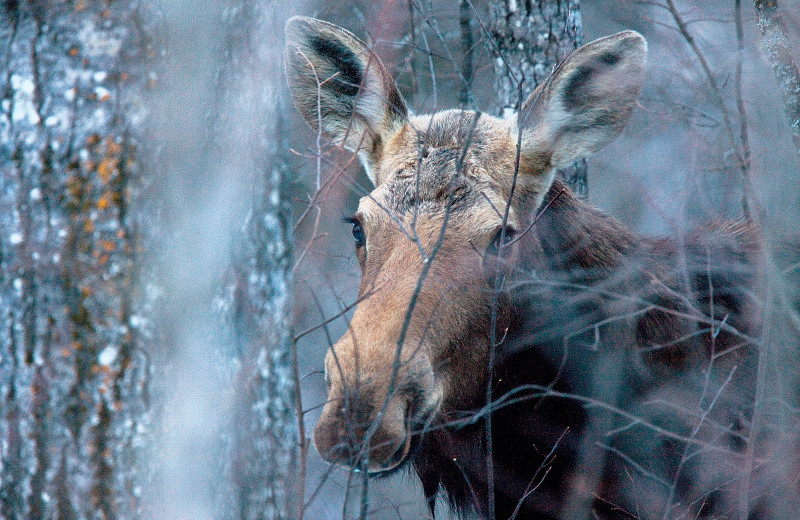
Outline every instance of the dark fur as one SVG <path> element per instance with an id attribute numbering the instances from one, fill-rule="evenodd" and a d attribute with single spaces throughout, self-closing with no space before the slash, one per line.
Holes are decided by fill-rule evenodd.
<path id="1" fill-rule="evenodd" d="M 407 453 L 431 503 L 441 491 L 460 512 L 487 518 L 493 502 L 496 519 L 582 519 L 591 511 L 596 518 L 724 518 L 740 513 L 739 499 L 752 489 L 743 465 L 749 441 L 757 363 L 755 340 L 760 334 L 763 291 L 759 232 L 746 222 L 713 225 L 681 238 L 645 239 L 632 234 L 613 219 L 577 199 L 557 181 L 550 187 L 550 171 L 596 151 L 618 135 L 636 104 L 645 68 L 646 43 L 641 35 L 628 31 L 597 40 L 576 51 L 524 103 L 517 122 L 520 139 L 514 141 L 501 122 L 458 111 L 408 118 L 403 100 L 379 59 L 352 34 L 326 22 L 297 17 L 287 22 L 287 70 L 293 97 L 305 119 L 317 129 L 319 100 L 323 134 L 359 154 L 388 211 L 399 220 L 413 209 L 433 223 L 445 213 L 451 226 L 458 222 L 461 242 L 492 237 L 469 234 L 486 222 L 487 193 L 510 201 L 511 171 L 519 171 L 512 205 L 525 226 L 535 210 L 544 212 L 515 248 L 519 253 L 499 299 L 496 360 L 492 374 L 485 363 L 485 333 L 490 330 L 488 294 L 497 274 L 482 276 L 479 264 L 460 263 L 466 249 L 456 249 L 438 275 L 426 279 L 427 301 L 434 301 L 454 283 L 472 291 L 432 319 L 427 339 L 447 366 L 432 366 L 424 355 L 407 361 L 417 369 L 402 376 L 400 391 L 385 402 L 405 414 L 377 422 L 376 437 L 364 439 L 377 406 L 359 406 L 359 400 L 374 401 L 375 394 L 358 388 L 358 363 L 342 373 L 315 431 L 315 443 L 328 460 L 353 465 L 366 439 L 375 471 L 392 471 Z M 376 312 L 398 312 L 403 307 L 390 298 L 393 280 L 386 280 L 389 287 L 379 298 L 361 303 L 351 322 L 352 332 L 337 343 L 341 355 L 355 357 L 357 328 L 370 328 Z M 368 288 L 382 268 L 380 233 L 369 257 L 361 246 L 359 256 Z M 377 390 L 386 382 L 387 350 L 374 348 L 369 369 Z M 437 417 L 428 398 L 443 372 L 450 383 Z M 339 395 L 350 396 L 345 376 L 355 376 L 356 400 L 339 407 Z M 402 274 L 419 266 L 393 258 L 389 268 Z M 387 326 L 373 346 L 396 340 Z M 753 512 L 765 507 L 755 495 L 748 500 Z M 409 453 L 407 425 L 426 434 L 413 436 Z M 492 406 L 487 408 L 483 390 L 492 384 Z M 485 438 L 491 416 L 491 454 Z M 486 474 L 493 464 L 493 494 Z M 519 142 L 517 167 L 511 160 Z M 389 300 L 391 311 L 376 306 Z M 340 433 L 349 424 L 352 435 Z"/>
<path id="2" fill-rule="evenodd" d="M 492 416 L 496 518 L 510 518 L 529 486 L 539 486 L 522 503 L 517 518 L 564 518 L 568 499 L 590 503 L 600 518 L 645 518 L 664 510 L 668 493 L 642 470 L 671 483 L 686 444 L 639 425 L 606 439 L 605 432 L 631 421 L 598 407 L 588 411 L 583 400 L 567 397 L 542 397 L 543 386 L 565 394 L 597 399 L 630 412 L 679 435 L 690 435 L 695 418 L 646 401 L 659 398 L 696 411 L 706 407 L 733 369 L 737 367 L 707 420 L 720 425 L 701 429 L 696 436 L 724 450 L 709 456 L 696 456 L 697 462 L 711 462 L 718 476 L 704 477 L 701 469 L 684 468 L 674 500 L 698 519 L 717 517 L 735 505 L 738 483 L 735 467 L 751 412 L 755 374 L 755 350 L 741 335 L 755 337 L 759 332 L 757 248 L 752 227 L 740 222 L 687 237 L 683 245 L 676 240 L 648 240 L 632 235 L 612 219 L 582 203 L 556 181 L 545 202 L 550 204 L 521 249 L 534 252 L 519 265 L 518 287 L 512 291 L 512 327 L 498 353 L 494 397 L 502 406 Z M 412 462 L 430 501 L 442 489 L 454 508 L 486 516 L 488 509 L 485 422 L 466 415 L 439 418 L 431 433 L 425 435 Z M 710 390 L 700 406 L 703 381 L 712 350 L 719 354 L 709 372 Z M 573 488 L 577 474 L 596 486 L 584 491 Z M 597 346 L 592 324 L 613 316 L 622 316 L 600 327 Z M 706 331 L 712 304 L 717 329 L 724 318 L 722 330 Z M 481 410 L 485 402 L 474 402 L 473 414 Z M 512 395 L 518 404 L 502 405 Z M 649 303 L 659 306 L 644 313 Z M 615 452 L 594 443 L 609 444 Z"/>
<path id="3" fill-rule="evenodd" d="M 327 61 L 332 69 L 340 71 L 340 74 L 330 79 L 331 83 L 330 89 L 349 100 L 354 99 L 357 95 L 363 79 L 363 73 L 361 61 L 352 51 L 339 41 L 328 38 L 312 37 L 310 41 L 310 46 L 320 60 Z"/>

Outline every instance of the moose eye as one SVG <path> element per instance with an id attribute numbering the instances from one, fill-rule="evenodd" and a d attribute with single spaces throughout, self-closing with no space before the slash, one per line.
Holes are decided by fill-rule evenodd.
<path id="1" fill-rule="evenodd" d="M 353 220 L 352 225 L 352 234 L 357 248 L 361 248 L 365 245 L 366 239 L 361 223 L 356 220 Z"/>
<path id="2" fill-rule="evenodd" d="M 355 243 L 357 249 L 361 248 L 365 245 L 366 241 L 366 236 L 359 218 L 355 216 L 343 216 L 342 219 L 343 222 L 348 223 L 352 225 L 352 233 Z"/>
<path id="3" fill-rule="evenodd" d="M 510 245 L 513 241 L 516 235 L 516 230 L 510 226 L 506 225 L 504 231 L 502 227 L 498 229 L 488 249 L 488 253 L 495 255 L 499 254 L 502 246 L 503 249 Z"/>

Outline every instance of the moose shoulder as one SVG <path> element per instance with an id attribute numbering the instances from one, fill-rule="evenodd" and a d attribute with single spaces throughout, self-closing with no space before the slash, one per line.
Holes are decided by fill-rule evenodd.
<path id="1" fill-rule="evenodd" d="M 310 126 L 335 143 L 357 153 L 376 189 L 361 200 L 352 221 L 356 252 L 362 269 L 361 300 L 343 337 L 330 349 L 324 361 L 329 395 L 314 433 L 315 446 L 325 459 L 382 474 L 410 464 L 419 476 L 431 506 L 440 492 L 463 514 L 500 518 L 583 518 L 716 517 L 736 507 L 741 483 L 738 473 L 751 416 L 760 285 L 753 266 L 759 257 L 754 231 L 743 222 L 711 226 L 681 240 L 638 238 L 613 219 L 578 199 L 555 178 L 555 170 L 596 151 L 618 136 L 635 107 L 645 70 L 646 41 L 631 30 L 594 41 L 572 53 L 528 99 L 515 119 L 503 120 L 473 111 L 450 110 L 428 115 L 412 115 L 383 64 L 367 46 L 346 30 L 319 20 L 295 16 L 287 24 L 287 72 L 294 102 Z"/>

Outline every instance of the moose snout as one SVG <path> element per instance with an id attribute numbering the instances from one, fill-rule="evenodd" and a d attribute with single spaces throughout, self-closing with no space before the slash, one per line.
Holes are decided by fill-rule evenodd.
<path id="1" fill-rule="evenodd" d="M 316 449 L 324 459 L 330 462 L 355 467 L 361 467 L 366 463 L 368 471 L 375 472 L 388 471 L 402 463 L 408 454 L 410 447 L 411 434 L 408 425 L 408 404 L 404 399 L 397 397 L 390 400 L 384 407 L 382 402 L 373 402 L 369 398 L 359 397 L 332 400 L 327 403 L 315 428 L 313 438 Z"/>

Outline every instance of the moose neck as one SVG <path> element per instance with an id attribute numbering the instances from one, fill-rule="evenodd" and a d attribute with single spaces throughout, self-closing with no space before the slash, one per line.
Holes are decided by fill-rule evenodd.
<path id="1" fill-rule="evenodd" d="M 622 226 L 618 221 L 579 199 L 557 179 L 545 197 L 532 230 L 523 239 L 517 274 L 508 284 L 512 291 L 510 315 L 511 325 L 498 364 L 513 358 L 512 364 L 521 363 L 516 357 L 521 354 L 553 356 L 550 360 L 555 368 L 559 364 L 565 338 L 591 342 L 591 325 L 605 317 L 607 312 L 602 294 L 613 292 L 625 293 L 627 286 L 635 283 L 639 270 L 635 269 L 638 242 L 636 236 Z M 534 362 L 542 367 L 542 375 L 523 374 L 522 378 L 545 379 L 553 375 L 544 368 L 549 362 L 539 359 Z"/>
<path id="2" fill-rule="evenodd" d="M 533 254 L 523 255 L 523 266 L 559 274 L 558 278 L 576 276 L 583 282 L 592 280 L 597 281 L 609 275 L 636 246 L 635 235 L 622 226 L 617 220 L 577 198 L 574 193 L 560 181 L 556 180 L 545 197 L 538 214 L 538 219 L 534 226 L 536 242 L 530 250 Z"/>

